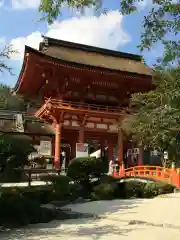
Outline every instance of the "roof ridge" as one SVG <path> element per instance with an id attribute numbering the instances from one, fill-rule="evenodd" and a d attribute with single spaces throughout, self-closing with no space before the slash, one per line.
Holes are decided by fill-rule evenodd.
<path id="1" fill-rule="evenodd" d="M 43 40 L 44 41 L 39 44 L 42 45 L 59 45 L 59 46 L 77 49 L 83 51 L 92 52 L 101 54 L 109 56 L 124 58 L 137 61 L 142 61 L 142 56 L 137 54 L 128 53 L 104 48 L 92 46 L 84 44 L 83 44 L 57 39 L 52 38 L 42 35 Z"/>

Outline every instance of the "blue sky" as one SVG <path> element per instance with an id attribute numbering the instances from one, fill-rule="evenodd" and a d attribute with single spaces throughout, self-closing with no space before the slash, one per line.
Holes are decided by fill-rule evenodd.
<path id="1" fill-rule="evenodd" d="M 5 43 L 11 43 L 20 52 L 16 56 L 12 56 L 12 59 L 8 62 L 14 69 L 15 76 L 11 76 L 6 73 L 0 75 L 0 82 L 13 86 L 17 80 L 22 65 L 24 46 L 25 44 L 35 48 L 38 48 L 39 41 L 41 40 L 41 34 L 44 34 L 54 38 L 67 40 L 100 47 L 140 54 L 137 46 L 140 42 L 140 33 L 142 30 L 142 23 L 143 17 L 148 11 L 150 6 L 149 4 L 150 0 L 145 0 L 141 6 L 138 6 L 139 11 L 131 16 L 122 16 L 118 14 L 119 0 L 104 0 L 104 6 L 108 11 L 107 16 L 93 16 L 93 11 L 87 10 L 85 15 L 82 16 L 74 10 L 74 11 L 64 8 L 60 17 L 52 26 L 48 26 L 46 22 L 38 22 L 40 16 L 37 9 L 39 0 L 0 0 L 0 23 L 1 21 L 0 30 L 0 41 L 1 45 Z M 155 46 L 152 51 L 143 53 L 146 63 L 151 66 L 156 62 L 157 56 L 161 56 L 162 52 L 162 46 Z"/>

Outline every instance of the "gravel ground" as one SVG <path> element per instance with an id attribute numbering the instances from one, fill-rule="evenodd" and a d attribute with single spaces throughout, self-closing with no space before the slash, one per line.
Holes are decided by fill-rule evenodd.
<path id="1" fill-rule="evenodd" d="M 163 196 L 152 199 L 137 199 L 123 200 L 103 201 L 91 202 L 80 204 L 68 205 L 67 207 L 75 211 L 83 213 L 93 213 L 98 214 L 101 218 L 80 219 L 61 221 L 52 221 L 51 223 L 43 224 L 31 225 L 27 228 L 14 230 L 15 231 L 0 234 L 0 239 L 3 240 L 67 240 L 120 240 L 160 240 L 161 238 L 164 240 L 180 240 L 180 193 L 176 193 Z"/>

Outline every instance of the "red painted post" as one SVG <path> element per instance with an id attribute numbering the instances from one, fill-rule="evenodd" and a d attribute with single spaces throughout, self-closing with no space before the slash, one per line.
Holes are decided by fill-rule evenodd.
<path id="1" fill-rule="evenodd" d="M 162 179 L 164 179 L 166 175 L 166 170 L 167 169 L 163 168 L 161 173 Z"/>
<path id="2" fill-rule="evenodd" d="M 115 171 L 113 175 L 115 177 L 119 177 L 119 175 L 117 171 Z"/>
<path id="3" fill-rule="evenodd" d="M 161 173 L 162 172 L 160 172 L 158 167 L 156 167 L 156 177 L 159 178 L 159 177 L 162 178 Z"/>
<path id="4" fill-rule="evenodd" d="M 174 185 L 177 185 L 177 172 L 175 167 L 173 163 L 171 168 L 170 172 L 171 170 L 170 179 L 170 183 Z"/>
<path id="5" fill-rule="evenodd" d="M 121 166 L 120 165 L 119 175 L 120 177 L 124 177 L 125 175 L 125 170 L 123 162 Z"/>
<path id="6" fill-rule="evenodd" d="M 78 142 L 80 143 L 84 143 L 84 126 L 82 123 L 80 126 L 79 133 L 79 137 Z"/>
<path id="7" fill-rule="evenodd" d="M 115 177 L 119 177 L 119 174 L 117 170 L 117 165 L 114 165 L 113 168 L 113 174 L 111 174 Z"/>
<path id="8" fill-rule="evenodd" d="M 60 156 L 61 144 L 61 124 L 56 124 L 56 128 L 55 143 L 55 152 L 54 165 L 55 169 L 60 169 L 60 160 L 61 160 L 60 158 L 61 154 Z"/>
<path id="9" fill-rule="evenodd" d="M 179 188 L 180 188 L 180 171 L 179 167 L 176 171 L 176 187 Z"/>
<path id="10" fill-rule="evenodd" d="M 135 168 L 133 166 L 133 170 L 132 175 L 134 178 L 136 175 Z"/>

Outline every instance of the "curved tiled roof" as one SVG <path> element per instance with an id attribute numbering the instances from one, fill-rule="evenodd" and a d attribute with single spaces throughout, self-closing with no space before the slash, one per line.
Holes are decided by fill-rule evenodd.
<path id="1" fill-rule="evenodd" d="M 90 72 L 97 72 L 98 74 L 102 74 L 111 80 L 113 74 L 116 76 L 116 81 L 126 81 L 125 77 L 128 76 L 129 80 L 128 81 L 131 86 L 131 77 L 134 79 L 132 83 L 134 87 L 136 84 L 136 80 L 138 86 L 141 84 L 146 85 L 147 91 L 151 89 L 152 83 L 152 78 L 153 70 L 148 67 L 142 60 L 141 56 L 137 55 L 96 48 L 79 44 L 56 40 L 48 38 L 48 41 L 40 43 L 40 49 L 39 51 L 27 46 L 25 46 L 24 60 L 21 72 L 14 88 L 14 92 L 25 93 L 31 95 L 31 90 L 35 92 L 42 84 L 42 79 L 40 79 L 40 74 L 37 69 L 37 65 L 42 70 L 44 66 L 51 68 L 57 68 L 61 67 L 62 69 L 67 67 L 73 71 L 74 69 L 79 71 Z"/>
<path id="2" fill-rule="evenodd" d="M 122 71 L 140 74 L 148 75 L 152 75 L 152 71 L 143 61 L 141 56 L 139 55 L 126 53 L 100 48 L 79 44 L 50 38 L 46 38 L 46 41 L 40 43 L 40 51 L 47 55 L 51 56 L 55 58 L 75 63 L 84 64 L 95 67 L 99 67 L 107 69 Z"/>

